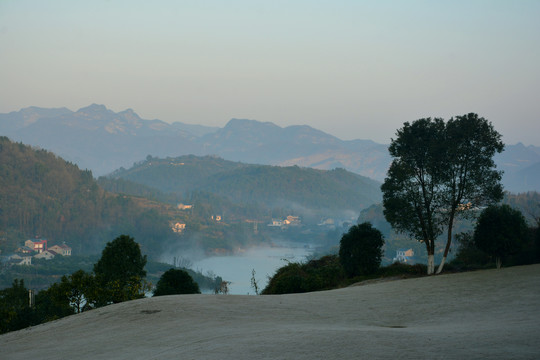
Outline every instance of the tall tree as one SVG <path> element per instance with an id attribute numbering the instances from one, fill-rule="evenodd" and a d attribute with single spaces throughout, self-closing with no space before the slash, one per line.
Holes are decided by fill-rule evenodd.
<path id="1" fill-rule="evenodd" d="M 147 261 L 146 255 L 142 255 L 139 246 L 132 237 L 125 235 L 121 235 L 110 242 L 108 242 L 102 253 L 100 260 L 94 266 L 94 272 L 98 282 L 102 284 L 104 290 L 107 289 L 109 293 L 104 300 L 97 302 L 111 302 L 115 303 L 141 297 L 144 296 L 144 291 L 145 287 L 144 280 L 146 273 L 144 269 Z"/>
<path id="2" fill-rule="evenodd" d="M 397 139 L 393 139 L 389 148 L 390 155 L 394 158 L 391 164 L 386 178 L 381 188 L 383 195 L 384 214 L 388 222 L 399 232 L 405 233 L 425 244 L 428 257 L 428 274 L 433 273 L 434 267 L 435 240 L 442 231 L 441 227 L 442 219 L 441 212 L 442 204 L 439 189 L 441 182 L 441 160 L 445 157 L 442 148 L 445 123 L 439 118 L 425 118 L 417 120 L 412 123 L 406 122 L 403 127 L 397 131 Z"/>
<path id="3" fill-rule="evenodd" d="M 446 215 L 447 239 L 443 257 L 436 273 L 442 272 L 451 245 L 453 225 L 457 217 L 475 214 L 471 210 L 500 201 L 503 197 L 503 191 L 501 183 L 502 172 L 495 170 L 494 155 L 503 151 L 504 147 L 500 134 L 495 130 L 490 122 L 474 113 L 470 113 L 465 115 L 452 118 L 447 122 L 445 130 L 445 146 L 446 160 L 440 165 L 444 175 L 441 194 L 443 203 L 446 209 Z"/>
<path id="4" fill-rule="evenodd" d="M 473 113 L 450 119 L 447 123 L 440 119 L 419 119 L 410 124 L 406 122 L 403 128 L 397 131 L 397 138 L 392 140 L 389 150 L 394 159 L 382 187 L 385 219 L 398 231 L 406 233 L 420 241 L 425 243 L 428 256 L 428 274 L 432 274 L 434 270 L 435 239 L 447 228 L 447 242 L 438 273 L 442 270 L 451 245 L 453 225 L 458 216 L 468 216 L 474 208 L 491 204 L 502 199 L 501 172 L 495 170 L 493 159 L 494 154 L 503 150 L 504 146 L 500 135 L 487 120 Z"/>

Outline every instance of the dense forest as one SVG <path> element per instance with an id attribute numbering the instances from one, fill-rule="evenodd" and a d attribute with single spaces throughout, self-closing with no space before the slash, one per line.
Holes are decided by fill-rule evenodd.
<path id="1" fill-rule="evenodd" d="M 83 170 L 47 151 L 12 142 L 7 137 L 0 137 L 0 249 L 4 254 L 14 250 L 27 239 L 37 237 L 47 238 L 52 244 L 66 242 L 72 247 L 74 254 L 90 254 L 99 252 L 107 240 L 121 233 L 129 233 L 138 238 L 146 253 L 153 255 L 159 254 L 162 250 L 161 246 L 171 235 L 167 218 L 155 207 L 148 206 L 148 202 L 138 202 L 134 198 L 106 192 L 98 186 L 90 171 Z"/>

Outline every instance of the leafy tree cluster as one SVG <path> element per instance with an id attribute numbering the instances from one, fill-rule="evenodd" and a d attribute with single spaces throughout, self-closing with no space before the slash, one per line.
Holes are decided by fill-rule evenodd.
<path id="1" fill-rule="evenodd" d="M 495 257 L 497 268 L 501 267 L 503 257 L 517 252 L 526 238 L 528 230 L 526 222 L 524 217 L 520 211 L 512 209 L 509 205 L 503 205 L 499 206 L 491 206 L 485 209 L 480 216 L 474 232 L 474 240 L 477 247 L 487 253 Z"/>
<path id="2" fill-rule="evenodd" d="M 272 294 L 301 293 L 336 288 L 346 277 L 338 257 L 334 255 L 328 255 L 316 260 L 311 260 L 305 264 L 295 263 L 290 263 L 285 266 L 278 269 L 265 288 L 262 292 L 263 295 Z"/>
<path id="3" fill-rule="evenodd" d="M 157 296 L 181 294 L 196 294 L 201 292 L 198 285 L 193 279 L 186 271 L 179 269 L 173 269 L 171 268 L 164 273 L 159 280 L 153 293 L 153 296 Z"/>
<path id="4" fill-rule="evenodd" d="M 15 279 L 11 287 L 0 290 L 0 333 L 16 330 L 110 304 L 141 298 L 150 290 L 150 286 L 145 280 L 146 272 L 144 268 L 146 264 L 146 256 L 142 255 L 138 244 L 130 236 L 122 235 L 107 244 L 99 261 L 95 264 L 93 273 L 79 270 L 68 276 L 63 276 L 58 283 L 54 283 L 48 288 L 39 292 L 35 297 L 35 303 L 31 306 L 29 300 L 29 290 L 24 286 L 24 281 Z M 191 293 L 199 293 L 199 287 L 185 270 L 170 269 L 161 276 L 155 295 Z"/>
<path id="5" fill-rule="evenodd" d="M 15 250 L 23 240 L 37 236 L 60 242 L 64 241 L 70 244 L 75 254 L 89 254 L 98 252 L 104 245 L 101 239 L 110 238 L 119 233 L 129 233 L 142 239 L 146 251 L 151 255 L 157 255 L 161 253 L 160 245 L 172 239 L 175 235 L 169 230 L 168 218 L 154 209 L 142 206 L 130 197 L 108 193 L 99 188 L 90 171 L 86 170 L 82 171 L 75 165 L 61 159 L 48 151 L 35 149 L 20 143 L 14 143 L 5 137 L 0 137 L 0 230 L 0 250 L 7 252 Z"/>
<path id="6" fill-rule="evenodd" d="M 384 214 L 389 223 L 398 231 L 407 234 L 425 244 L 428 260 L 428 274 L 434 273 L 435 240 L 446 228 L 447 236 L 446 245 L 438 272 L 442 271 L 451 244 L 453 227 L 457 218 L 473 214 L 470 210 L 498 202 L 502 199 L 501 172 L 495 170 L 493 156 L 504 149 L 500 134 L 495 130 L 490 122 L 474 113 L 470 113 L 447 120 L 426 118 L 407 123 L 397 131 L 397 138 L 392 140 L 389 151 L 393 159 L 386 178 L 381 188 L 383 195 Z"/>
<path id="7" fill-rule="evenodd" d="M 384 244 L 384 240 L 381 232 L 377 229 L 373 228 L 371 224 L 366 222 L 359 225 L 352 226 L 346 234 L 341 238 L 339 254 L 340 261 L 344 269 L 349 277 L 370 274 L 374 273 L 379 267 L 382 259 L 382 248 Z"/>
<path id="8" fill-rule="evenodd" d="M 335 288 L 344 283 L 349 279 L 373 275 L 379 270 L 384 242 L 382 234 L 369 223 L 363 223 L 351 227 L 347 233 L 343 235 L 340 243 L 339 256 L 333 255 L 328 255 L 318 259 L 311 260 L 304 264 L 298 263 L 290 263 L 279 269 L 269 282 L 261 294 L 273 294 L 298 293 L 322 290 Z"/>
<path id="9" fill-rule="evenodd" d="M 495 261 L 496 268 L 500 268 L 503 262 L 507 265 L 522 265 L 540 262 L 540 224 L 529 225 L 521 211 L 506 204 L 492 205 L 482 211 L 473 230 L 455 236 L 460 244 L 457 256 L 452 263 L 460 267 L 473 268 L 489 266 Z"/>

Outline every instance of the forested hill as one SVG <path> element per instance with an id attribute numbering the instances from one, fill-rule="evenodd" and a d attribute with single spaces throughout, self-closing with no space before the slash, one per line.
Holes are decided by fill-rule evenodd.
<path id="1" fill-rule="evenodd" d="M 22 245 L 23 240 L 37 236 L 47 238 L 51 244 L 68 243 L 73 249 L 74 254 L 86 254 L 99 252 L 105 243 L 122 233 L 128 233 L 140 241 L 146 253 L 150 254 L 160 252 L 159 244 L 165 241 L 169 233 L 168 222 L 155 211 L 144 207 L 135 202 L 129 197 L 110 194 L 99 188 L 90 171 L 83 170 L 45 150 L 34 149 L 20 143 L 11 142 L 7 137 L 0 137 L 0 252 L 7 253 Z"/>
<path id="2" fill-rule="evenodd" d="M 295 166 L 285 167 L 262 165 L 253 165 L 228 161 L 217 157 L 209 156 L 199 157 L 191 155 L 174 158 L 161 159 L 149 157 L 128 170 L 122 169 L 115 172 L 112 177 L 127 180 L 158 189 L 163 192 L 174 193 L 185 195 L 195 191 L 207 192 L 227 198 L 235 203 L 264 205 L 268 207 L 293 207 L 316 210 L 321 209 L 338 211 L 349 210 L 358 211 L 374 203 L 381 201 L 380 184 L 374 180 L 340 169 L 327 171 Z"/>

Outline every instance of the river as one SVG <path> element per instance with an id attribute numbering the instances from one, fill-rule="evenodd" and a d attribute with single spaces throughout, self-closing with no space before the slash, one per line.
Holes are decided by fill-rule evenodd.
<path id="1" fill-rule="evenodd" d="M 268 284 L 268 278 L 274 275 L 276 270 L 290 262 L 301 262 L 305 261 L 307 256 L 311 254 L 313 250 L 307 246 L 299 245 L 297 246 L 289 245 L 281 247 L 257 247 L 251 248 L 239 254 L 224 256 L 215 256 L 209 257 L 193 262 L 192 269 L 203 273 L 212 272 L 225 280 L 230 282 L 229 289 L 229 294 L 248 295 L 246 294 L 254 295 L 255 291 L 251 284 L 252 270 L 255 270 L 255 277 L 260 292 Z"/>

